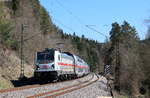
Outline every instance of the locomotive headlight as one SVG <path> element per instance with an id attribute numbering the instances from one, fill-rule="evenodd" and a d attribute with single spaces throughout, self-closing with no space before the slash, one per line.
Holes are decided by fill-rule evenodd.
<path id="1" fill-rule="evenodd" d="M 54 64 L 53 65 L 52 63 L 51 68 L 54 69 Z"/>

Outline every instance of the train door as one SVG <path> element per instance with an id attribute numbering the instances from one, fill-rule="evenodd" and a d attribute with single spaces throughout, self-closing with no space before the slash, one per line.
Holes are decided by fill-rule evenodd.
<path id="1" fill-rule="evenodd" d="M 74 75 L 76 75 L 76 60 L 74 55 L 72 55 L 74 62 L 73 60 L 74 70 Z"/>
<path id="2" fill-rule="evenodd" d="M 61 69 L 59 65 L 60 62 L 61 64 L 61 53 L 59 51 L 55 51 L 55 58 L 54 56 L 55 60 L 55 63 L 54 61 L 55 66 L 55 70 L 56 70 L 60 71 Z"/>

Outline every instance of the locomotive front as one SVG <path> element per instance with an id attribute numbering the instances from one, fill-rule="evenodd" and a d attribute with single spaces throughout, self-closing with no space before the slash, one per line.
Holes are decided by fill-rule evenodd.
<path id="1" fill-rule="evenodd" d="M 35 66 L 34 77 L 40 79 L 47 77 L 49 77 L 51 75 L 55 75 L 56 74 L 55 69 L 54 62 L 54 58 L 55 50 L 53 49 L 45 49 L 45 50 L 41 52 L 37 52 L 36 54 L 35 61 Z"/>

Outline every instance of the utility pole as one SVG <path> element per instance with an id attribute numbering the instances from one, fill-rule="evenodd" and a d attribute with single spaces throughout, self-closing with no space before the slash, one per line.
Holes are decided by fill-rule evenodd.
<path id="1" fill-rule="evenodd" d="M 20 41 L 21 39 L 20 46 L 20 50 L 21 64 L 21 70 L 19 79 L 24 79 L 25 78 L 24 71 L 24 55 L 23 51 L 24 45 L 24 29 L 26 26 L 22 24 L 21 27 L 21 37 Z"/>

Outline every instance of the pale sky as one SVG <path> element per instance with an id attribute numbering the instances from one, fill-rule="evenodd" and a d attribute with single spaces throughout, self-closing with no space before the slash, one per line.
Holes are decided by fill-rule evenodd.
<path id="1" fill-rule="evenodd" d="M 136 28 L 139 35 L 141 39 L 144 39 L 147 31 L 147 27 L 145 22 L 144 21 L 146 18 L 147 20 L 150 15 L 150 0 L 40 0 L 41 4 L 46 8 L 52 18 L 53 22 L 65 32 L 68 33 L 73 34 L 75 31 L 77 35 L 81 36 L 82 34 L 86 37 L 92 39 L 97 40 L 102 43 L 105 39 L 105 37 L 87 28 L 85 25 L 92 25 L 91 27 L 108 36 L 109 36 L 109 32 L 111 29 L 111 25 L 113 22 L 117 22 L 121 24 L 125 20 L 129 22 L 130 24 Z"/>

